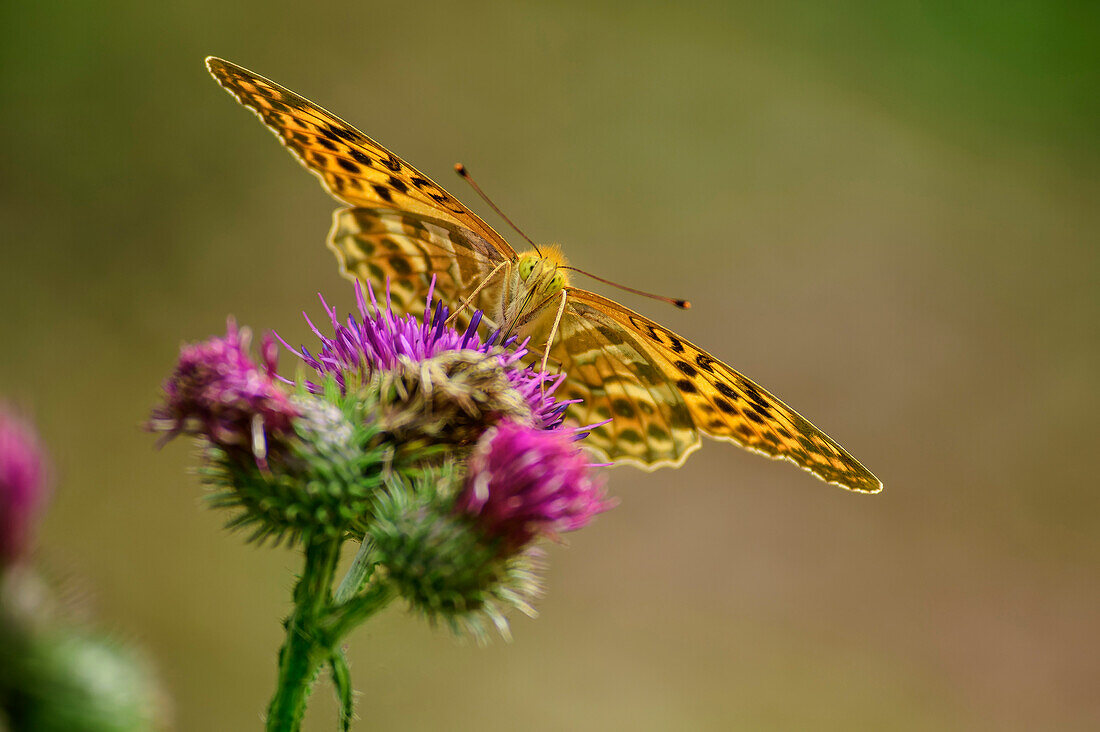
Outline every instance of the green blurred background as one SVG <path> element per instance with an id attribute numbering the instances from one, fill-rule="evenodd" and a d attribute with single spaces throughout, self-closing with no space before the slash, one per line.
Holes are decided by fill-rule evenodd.
<path id="1" fill-rule="evenodd" d="M 54 455 L 60 487 L 41 534 L 38 562 L 49 575 L 82 577 L 104 626 L 148 648 L 172 697 L 178 730 L 256 730 L 270 692 L 296 555 L 252 547 L 219 528 L 225 517 L 203 508 L 184 440 L 160 451 L 139 428 L 182 341 L 222 332 L 226 316 L 306 342 L 301 310 L 318 313 L 317 291 L 347 309 L 351 292 L 322 243 L 334 204 L 256 121 L 205 74 L 203 56 L 217 54 L 265 74 L 332 109 L 474 204 L 449 168 L 459 159 L 535 239 L 561 241 L 575 264 L 628 284 L 694 300 L 690 313 L 622 297 L 752 375 L 837 438 L 887 483 L 879 497 L 848 495 L 793 468 L 710 442 L 679 471 L 612 470 L 609 487 L 623 503 L 552 554 L 541 618 L 515 621 L 513 644 L 463 645 L 394 608 L 353 635 L 351 654 L 363 729 L 999 729 L 1087 729 L 1099 724 L 1100 493 L 1095 463 L 1099 360 L 1100 18 L 1096 3 L 784 2 L 765 4 L 535 3 L 3 3 L 0 7 L 0 237 L 0 390 L 36 417 Z M 335 729 L 335 704 L 320 687 L 308 728 Z"/>

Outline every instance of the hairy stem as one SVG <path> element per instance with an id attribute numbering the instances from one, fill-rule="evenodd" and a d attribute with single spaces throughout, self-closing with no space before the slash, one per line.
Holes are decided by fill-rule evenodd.
<path id="1" fill-rule="evenodd" d="M 305 566 L 293 592 L 294 610 L 285 622 L 286 638 L 279 654 L 279 670 L 276 690 L 268 709 L 267 732 L 299 732 L 307 701 L 321 664 L 331 657 L 331 645 L 326 634 L 320 633 L 320 621 L 328 611 L 332 600 L 331 588 L 340 549 L 341 540 L 324 537 L 306 537 Z"/>
<path id="2" fill-rule="evenodd" d="M 324 622 L 325 634 L 335 644 L 349 632 L 369 617 L 383 608 L 395 597 L 396 593 L 390 582 L 376 580 L 367 589 L 342 604 L 332 608 Z"/>

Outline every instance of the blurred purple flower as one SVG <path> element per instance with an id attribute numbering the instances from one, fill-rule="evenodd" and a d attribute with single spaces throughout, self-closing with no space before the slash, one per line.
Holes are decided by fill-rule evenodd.
<path id="1" fill-rule="evenodd" d="M 488 535 L 503 540 L 505 552 L 511 552 L 527 544 L 537 536 L 556 538 L 559 533 L 584 527 L 595 515 L 616 505 L 606 495 L 601 484 L 593 478 L 587 461 L 570 430 L 538 430 L 507 421 L 484 433 L 471 457 L 465 486 L 456 501 L 456 510 L 473 517 Z"/>
<path id="2" fill-rule="evenodd" d="M 26 554 L 30 546 L 36 516 L 47 496 L 46 468 L 43 453 L 32 426 L 17 417 L 4 405 L 0 403 L 0 567 L 10 565 Z"/>
<path id="3" fill-rule="evenodd" d="M 300 413 L 274 377 L 275 345 L 270 336 L 265 337 L 262 347 L 264 370 L 260 369 L 248 355 L 248 332 L 239 330 L 231 318 L 227 323 L 227 335 L 183 346 L 174 374 L 164 383 L 164 403 L 152 411 L 151 430 L 166 432 L 168 439 L 180 433 L 201 435 L 222 446 L 240 446 L 252 444 L 258 426 L 268 434 L 291 433 L 293 421 Z"/>
<path id="4" fill-rule="evenodd" d="M 280 339 L 285 346 L 321 375 L 332 375 L 341 388 L 346 388 L 346 374 L 369 376 L 378 371 L 388 371 L 399 367 L 402 361 L 422 362 L 448 351 L 474 351 L 497 361 L 505 371 L 512 387 L 517 390 L 530 407 L 536 425 L 547 430 L 559 426 L 570 402 L 558 402 L 552 395 L 564 377 L 541 373 L 520 363 L 528 353 L 525 342 L 517 344 L 514 335 L 498 344 L 499 330 L 483 341 L 476 331 L 483 317 L 481 311 L 475 311 L 467 328 L 461 333 L 447 326 L 448 309 L 440 300 L 432 310 L 434 279 L 427 293 L 425 315 L 422 323 L 413 315 L 398 316 L 393 313 L 388 294 L 384 309 L 380 306 L 371 287 L 367 285 L 366 298 L 360 281 L 354 282 L 359 319 L 352 314 L 342 324 L 335 311 L 321 296 L 321 302 L 331 322 L 333 336 L 324 336 L 304 312 L 307 323 L 322 343 L 316 356 L 303 347 L 298 351 Z M 320 391 L 320 386 L 310 383 L 311 390 Z"/>

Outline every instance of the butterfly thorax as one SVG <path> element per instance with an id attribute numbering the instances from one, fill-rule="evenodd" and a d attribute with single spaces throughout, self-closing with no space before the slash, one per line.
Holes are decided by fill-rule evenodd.
<path id="1" fill-rule="evenodd" d="M 519 255 L 504 284 L 504 295 L 500 300 L 501 305 L 500 322 L 505 333 L 518 335 L 521 339 L 529 337 L 534 341 L 547 336 L 557 310 L 561 291 L 569 284 L 567 271 L 562 268 L 567 262 L 556 245 L 539 247 L 541 253 L 525 252 Z"/>

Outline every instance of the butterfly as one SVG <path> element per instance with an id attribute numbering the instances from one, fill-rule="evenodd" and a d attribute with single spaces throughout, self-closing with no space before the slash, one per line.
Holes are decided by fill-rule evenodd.
<path id="1" fill-rule="evenodd" d="M 543 359 L 552 359 L 567 376 L 558 394 L 573 401 L 566 415 L 582 425 L 610 421 L 592 431 L 584 444 L 615 463 L 631 463 L 646 469 L 680 465 L 701 443 L 700 434 L 798 465 L 823 480 L 853 491 L 877 493 L 883 484 L 842 447 L 761 386 L 667 328 L 610 299 L 570 285 L 566 260 L 557 247 L 538 247 L 532 252 L 517 253 L 497 232 L 435 182 L 340 118 L 272 81 L 222 59 L 209 56 L 205 64 L 218 83 L 255 114 L 344 207 L 336 211 L 328 240 L 345 276 L 390 288 L 394 308 L 422 315 L 425 295 L 434 276 L 437 290 L 457 303 L 481 310 L 489 326 L 545 344 Z"/>

